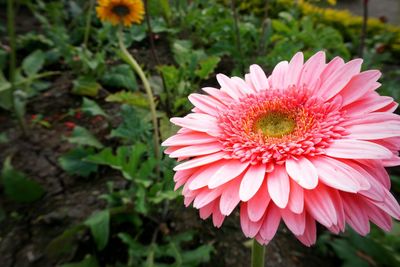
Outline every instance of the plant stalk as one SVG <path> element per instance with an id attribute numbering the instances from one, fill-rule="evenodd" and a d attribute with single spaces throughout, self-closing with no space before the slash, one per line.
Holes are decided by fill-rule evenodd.
<path id="1" fill-rule="evenodd" d="M 154 35 L 152 29 L 150 18 L 150 15 L 148 5 L 148 0 L 144 0 L 145 8 L 145 15 L 150 41 L 151 52 L 153 59 L 157 66 L 160 66 L 161 64 L 155 48 L 154 39 Z M 171 112 L 170 95 L 169 89 L 166 85 L 165 79 L 163 73 L 160 71 L 158 71 L 162 80 L 163 87 L 165 91 L 166 95 L 165 108 L 166 108 L 165 112 L 169 117 L 171 116 Z"/>
<path id="2" fill-rule="evenodd" d="M 154 143 L 155 155 L 158 161 L 161 159 L 160 154 L 160 148 L 159 131 L 157 119 L 156 107 L 153 94 L 149 82 L 140 66 L 127 49 L 123 41 L 123 33 L 121 27 L 118 32 L 118 36 L 120 49 L 122 53 L 121 56 L 124 61 L 130 65 L 139 76 L 144 86 L 148 99 L 150 107 L 151 114 L 154 131 Z"/>
<path id="3" fill-rule="evenodd" d="M 360 37 L 359 54 L 358 52 L 360 59 L 361 57 L 362 59 L 365 46 L 365 41 L 367 33 L 368 14 L 368 0 L 364 0 L 363 3 L 363 20 L 361 33 Z"/>
<path id="4" fill-rule="evenodd" d="M 87 15 L 86 22 L 84 38 L 84 47 L 87 48 L 88 43 L 90 34 L 91 26 L 92 15 L 95 1 L 94 0 L 90 0 L 89 3 L 89 7 Z"/>
<path id="5" fill-rule="evenodd" d="M 20 114 L 17 109 L 15 92 L 16 93 L 15 79 L 16 65 L 16 40 L 15 23 L 14 0 L 7 0 L 7 27 L 9 40 L 10 50 L 9 73 L 9 78 L 11 86 L 12 101 L 12 105 L 19 124 L 24 136 L 27 136 L 27 132 L 26 125 L 24 119 L 24 114 Z"/>
<path id="6" fill-rule="evenodd" d="M 261 245 L 254 239 L 253 241 L 252 250 L 252 254 L 251 267 L 264 267 L 265 250 L 265 246 Z"/>
<path id="7" fill-rule="evenodd" d="M 242 51 L 240 34 L 239 25 L 239 20 L 235 4 L 235 0 L 231 0 L 231 8 L 233 16 L 234 22 L 234 28 L 236 40 L 236 44 L 240 59 L 240 68 L 243 74 L 244 72 L 245 74 L 243 59 L 243 55 Z"/>

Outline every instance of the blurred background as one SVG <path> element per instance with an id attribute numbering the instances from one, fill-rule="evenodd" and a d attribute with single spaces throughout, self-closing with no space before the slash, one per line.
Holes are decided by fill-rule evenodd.
<path id="1" fill-rule="evenodd" d="M 202 221 L 193 207 L 185 208 L 179 190 L 174 192 L 173 171 L 174 161 L 166 157 L 159 158 L 154 151 L 151 119 L 145 91 L 140 80 L 118 53 L 117 28 L 97 18 L 95 0 L 0 0 L 0 267 L 24 267 L 177 266 L 250 266 L 250 244 L 240 229 L 238 210 L 231 215 L 220 229 L 213 228 L 211 220 Z M 187 96 L 205 86 L 216 86 L 215 73 L 221 73 L 243 77 L 252 63 L 260 64 L 268 74 L 280 60 L 288 60 L 298 51 L 303 51 L 306 58 L 320 50 L 325 50 L 329 60 L 338 55 L 347 60 L 358 57 L 364 58 L 363 69 L 380 69 L 382 73 L 380 93 L 400 100 L 400 0 L 322 0 L 318 1 L 262 0 L 146 0 L 146 15 L 141 23 L 124 28 L 125 44 L 144 70 L 154 91 L 160 140 L 164 140 L 176 131 L 169 123 L 169 117 L 183 115 L 192 108 Z M 285 267 L 343 266 L 347 267 L 400 266 L 400 223 L 394 222 L 393 231 L 386 233 L 371 225 L 371 233 L 366 237 L 360 237 L 350 229 L 340 236 L 332 235 L 320 228 L 318 243 L 312 248 L 303 247 L 282 225 L 274 240 L 267 247 L 266 266 Z M 400 194 L 400 168 L 391 168 L 392 190 L 399 200 Z M 11 2 L 14 10 L 6 9 Z"/>

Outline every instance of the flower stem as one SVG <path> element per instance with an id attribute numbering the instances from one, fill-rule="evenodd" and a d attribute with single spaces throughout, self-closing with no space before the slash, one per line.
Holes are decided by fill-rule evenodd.
<path id="1" fill-rule="evenodd" d="M 151 113 L 154 132 L 154 143 L 155 155 L 158 161 L 160 158 L 160 147 L 159 134 L 157 118 L 156 107 L 153 94 L 149 82 L 140 66 L 137 62 L 128 51 L 123 41 L 123 33 L 121 27 L 118 32 L 118 37 L 120 49 L 122 53 L 121 56 L 124 61 L 130 65 L 140 78 L 144 86 L 148 99 Z"/>
<path id="2" fill-rule="evenodd" d="M 95 2 L 94 0 L 90 0 L 89 2 L 89 6 L 87 15 L 86 22 L 84 38 L 84 47 L 87 48 L 89 37 L 91 28 L 92 12 L 93 14 L 94 2 Z"/>
<path id="3" fill-rule="evenodd" d="M 27 136 L 27 131 L 23 113 L 19 112 L 16 102 L 17 101 L 16 96 L 15 78 L 16 66 L 16 42 L 15 23 L 14 0 L 7 0 L 7 25 L 9 41 L 10 49 L 9 73 L 9 78 L 11 86 L 12 101 L 12 105 L 19 124 L 24 136 Z"/>
<path id="4" fill-rule="evenodd" d="M 251 267 L 264 267 L 264 260 L 265 252 L 265 248 L 262 244 L 261 246 L 254 238 L 252 248 L 252 258 Z"/>

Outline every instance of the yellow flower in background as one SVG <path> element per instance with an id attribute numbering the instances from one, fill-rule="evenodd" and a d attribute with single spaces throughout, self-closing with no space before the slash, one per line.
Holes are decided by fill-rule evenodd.
<path id="1" fill-rule="evenodd" d="M 99 0 L 96 8 L 97 14 L 100 20 L 110 22 L 114 25 L 121 24 L 128 27 L 135 23 L 139 25 L 142 21 L 145 13 L 144 6 L 142 0 Z"/>

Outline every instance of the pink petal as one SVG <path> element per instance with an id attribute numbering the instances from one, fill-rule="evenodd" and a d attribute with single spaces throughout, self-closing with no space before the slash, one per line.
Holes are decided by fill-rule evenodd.
<path id="1" fill-rule="evenodd" d="M 360 72 L 361 66 L 363 59 L 356 59 L 347 63 L 332 73 L 322 84 L 318 92 L 319 95 L 326 100 L 330 99 L 342 90 L 347 83 L 349 82 L 352 77 Z"/>
<path id="2" fill-rule="evenodd" d="M 220 188 L 212 190 L 204 188 L 205 189 L 201 189 L 201 192 L 195 197 L 193 205 L 195 208 L 199 209 L 205 206 L 213 201 L 219 197 L 220 197 L 223 191 L 223 188 Z M 218 205 L 216 205 L 218 210 L 219 212 L 219 208 Z"/>
<path id="3" fill-rule="evenodd" d="M 282 218 L 286 225 L 293 234 L 297 235 L 301 235 L 304 233 L 306 224 L 306 219 L 305 212 L 298 214 L 292 212 L 288 209 L 283 209 L 282 211 L 281 209 L 281 214 Z"/>
<path id="4" fill-rule="evenodd" d="M 208 186 L 211 189 L 216 188 L 239 176 L 248 166 L 249 162 L 242 163 L 241 161 L 237 160 L 229 160 L 218 169 L 213 175 L 210 179 Z"/>
<path id="5" fill-rule="evenodd" d="M 238 179 L 234 180 L 225 187 L 220 199 L 220 205 L 219 205 L 221 213 L 222 214 L 227 216 L 231 214 L 234 209 L 238 204 L 240 202 L 239 195 L 239 187 L 240 181 L 241 180 Z"/>
<path id="6" fill-rule="evenodd" d="M 279 226 L 281 217 L 280 210 L 276 206 L 271 203 L 268 208 L 262 225 L 260 229 L 259 228 L 259 232 L 261 236 L 264 240 L 272 240 L 272 239 L 275 235 Z"/>
<path id="7" fill-rule="evenodd" d="M 216 138 L 204 133 L 197 132 L 195 133 L 189 133 L 173 135 L 162 143 L 162 146 L 177 146 L 194 145 L 207 143 L 214 142 L 217 140 Z"/>
<path id="8" fill-rule="evenodd" d="M 250 76 L 251 80 L 254 85 L 255 89 L 258 91 L 269 89 L 269 83 L 267 78 L 264 72 L 260 66 L 254 64 L 250 66 Z"/>
<path id="9" fill-rule="evenodd" d="M 400 122 L 396 121 L 384 121 L 386 122 L 373 123 L 354 125 L 346 127 L 346 129 L 350 134 L 346 138 L 370 140 L 386 138 L 400 136 Z"/>
<path id="10" fill-rule="evenodd" d="M 206 219 L 213 213 L 215 205 L 216 205 L 217 201 L 217 200 L 211 202 L 205 206 L 199 209 L 200 218 L 204 220 Z"/>
<path id="11" fill-rule="evenodd" d="M 251 221 L 256 222 L 260 220 L 263 216 L 271 199 L 268 193 L 268 188 L 266 183 L 264 181 L 261 186 L 257 193 L 247 202 L 247 206 L 248 216 Z"/>
<path id="12" fill-rule="evenodd" d="M 288 202 L 290 189 L 289 177 L 284 167 L 282 166 L 275 166 L 275 168 L 273 172 L 269 173 L 268 178 L 267 176 L 268 191 L 270 195 L 271 198 L 277 206 L 281 208 L 285 208 Z"/>
<path id="13" fill-rule="evenodd" d="M 350 116 L 358 116 L 367 114 L 373 112 L 392 104 L 393 102 L 393 98 L 385 96 L 380 96 L 375 92 L 373 92 L 366 95 L 362 98 L 345 106 L 343 109 Z"/>
<path id="14" fill-rule="evenodd" d="M 338 219 L 334 203 L 333 202 L 331 196 L 327 190 L 324 186 L 320 184 L 316 189 L 308 191 L 305 195 L 305 201 L 307 210 L 313 218 L 328 228 L 333 225 L 338 223 Z"/>
<path id="15" fill-rule="evenodd" d="M 174 168 L 174 171 L 184 170 L 193 168 L 205 165 L 210 163 L 215 162 L 224 158 L 225 154 L 224 152 L 220 152 L 213 154 L 194 158 L 178 165 Z"/>
<path id="16" fill-rule="evenodd" d="M 313 88 L 317 80 L 325 66 L 325 54 L 322 50 L 311 57 L 309 59 L 303 66 L 299 80 L 299 85 L 301 86 L 305 85 L 308 88 Z"/>
<path id="17" fill-rule="evenodd" d="M 218 89 L 211 87 L 205 87 L 201 89 L 211 96 L 219 101 L 224 104 L 227 105 L 232 102 L 233 99 L 226 93 Z"/>
<path id="18" fill-rule="evenodd" d="M 312 161 L 318 172 L 320 180 L 325 184 L 336 189 L 348 192 L 357 192 L 361 190 L 361 186 L 357 178 L 354 178 L 354 176 L 361 176 L 360 179 L 364 178 L 355 170 L 349 166 L 339 161 L 328 157 L 320 156 L 312 159 Z"/>
<path id="19" fill-rule="evenodd" d="M 303 212 L 304 208 L 304 192 L 303 188 L 298 185 L 297 183 L 292 180 L 290 180 L 290 194 L 289 198 L 288 207 L 292 212 L 299 214 Z"/>
<path id="20" fill-rule="evenodd" d="M 304 233 L 302 235 L 298 235 L 297 237 L 299 241 L 303 243 L 305 246 L 309 247 L 314 244 L 315 244 L 316 240 L 316 224 L 314 219 L 308 214 L 306 216 L 306 225 Z"/>
<path id="21" fill-rule="evenodd" d="M 288 71 L 287 72 L 287 79 L 285 79 L 283 87 L 285 88 L 291 85 L 297 85 L 303 66 L 304 58 L 303 53 L 299 52 L 293 56 L 293 57 L 289 63 Z"/>
<path id="22" fill-rule="evenodd" d="M 222 225 L 225 218 L 225 217 L 220 211 L 218 205 L 215 205 L 214 208 L 212 220 L 213 220 L 213 225 L 218 228 L 220 228 Z"/>
<path id="23" fill-rule="evenodd" d="M 221 91 L 225 92 L 226 93 L 234 99 L 237 100 L 242 96 L 242 93 L 237 89 L 235 84 L 230 78 L 223 74 L 217 74 L 216 79 L 217 77 L 218 82 L 221 86 Z"/>
<path id="24" fill-rule="evenodd" d="M 259 189 L 261 185 L 264 180 L 265 176 L 266 165 L 264 164 L 258 164 L 256 165 L 251 165 L 247 171 L 245 172 L 244 176 L 240 185 L 239 195 L 241 200 L 243 201 L 247 201 L 253 197 Z"/>
<path id="25" fill-rule="evenodd" d="M 392 218 L 387 214 L 371 203 L 367 203 L 368 208 L 367 209 L 367 214 L 370 220 L 379 227 L 388 232 L 392 229 Z"/>
<path id="26" fill-rule="evenodd" d="M 317 171 L 313 164 L 305 157 L 302 157 L 298 159 L 291 158 L 286 161 L 286 170 L 290 177 L 296 181 L 301 186 L 306 189 L 313 189 L 317 186 L 318 182 L 318 176 Z"/>
<path id="27" fill-rule="evenodd" d="M 367 93 L 368 91 L 373 90 L 374 83 L 378 80 L 381 75 L 380 71 L 374 70 L 368 70 L 370 71 L 365 71 L 358 74 L 352 77 L 352 78 L 349 82 L 343 89 L 340 93 L 343 97 L 343 105 L 346 105 L 355 101 L 359 99 Z"/>
<path id="28" fill-rule="evenodd" d="M 262 219 L 257 222 L 254 222 L 249 219 L 248 214 L 247 204 L 246 202 L 242 202 L 240 209 L 240 221 L 242 230 L 245 236 L 248 237 L 252 238 L 256 236 L 260 229 L 263 222 L 263 220 Z"/>
<path id="29" fill-rule="evenodd" d="M 235 83 L 237 88 L 238 88 L 246 94 L 253 94 L 254 92 L 252 88 L 242 79 L 238 77 L 232 77 L 231 80 Z"/>
<path id="30" fill-rule="evenodd" d="M 187 146 L 171 153 L 170 156 L 171 158 L 184 157 L 189 157 L 200 156 L 210 154 L 221 151 L 223 148 L 222 144 L 218 142 L 213 142 L 215 143 L 200 144 L 191 146 Z"/>
<path id="31" fill-rule="evenodd" d="M 207 165 L 200 168 L 193 174 L 189 187 L 190 190 L 196 190 L 207 186 L 212 176 L 221 166 L 221 164 L 225 164 L 227 160 L 222 160 L 215 163 L 212 163 Z"/>
<path id="32" fill-rule="evenodd" d="M 356 195 L 352 195 L 343 193 L 341 195 L 343 202 L 346 218 L 346 222 L 359 234 L 364 236 L 369 233 L 370 229 L 368 217 L 365 211 L 365 204 L 362 204 L 361 200 Z"/>
<path id="33" fill-rule="evenodd" d="M 358 140 L 341 139 L 337 139 L 332 142 L 325 152 L 329 156 L 338 158 L 353 159 L 378 159 L 391 158 L 392 152 L 384 147 L 371 142 Z"/>
<path id="34" fill-rule="evenodd" d="M 374 112 L 368 114 L 350 118 L 346 121 L 341 124 L 343 126 L 352 126 L 362 124 L 376 123 L 389 122 L 399 122 L 400 120 L 400 116 L 396 114 L 384 112 Z"/>
<path id="35" fill-rule="evenodd" d="M 379 208 L 387 213 L 391 216 L 398 220 L 400 220 L 400 207 L 397 201 L 390 192 L 386 189 L 385 190 L 385 198 L 384 202 L 379 202 L 371 200 L 367 200 L 369 201 Z"/>
<path id="36" fill-rule="evenodd" d="M 220 102 L 209 96 L 198 94 L 190 94 L 188 98 L 193 105 L 200 109 L 203 112 L 213 116 L 217 116 L 219 115 L 219 111 L 227 107 Z"/>
<path id="37" fill-rule="evenodd" d="M 206 114 L 192 113 L 183 118 L 171 118 L 170 121 L 176 125 L 196 131 L 209 133 L 209 134 L 214 136 L 218 135 L 220 131 L 216 118 Z"/>
<path id="38" fill-rule="evenodd" d="M 331 75 L 333 74 L 339 69 L 345 65 L 345 64 L 342 58 L 338 57 L 336 57 L 330 61 L 325 67 L 320 75 L 321 76 L 322 84 L 327 80 L 328 80 Z M 314 92 L 318 94 L 321 93 L 323 92 Z"/>
<path id="39" fill-rule="evenodd" d="M 284 87 L 285 83 L 285 81 L 288 70 L 288 66 L 289 66 L 287 61 L 280 61 L 275 67 L 271 75 L 268 79 L 270 84 L 270 87 L 274 89 L 279 89 L 283 90 L 287 88 Z"/>

